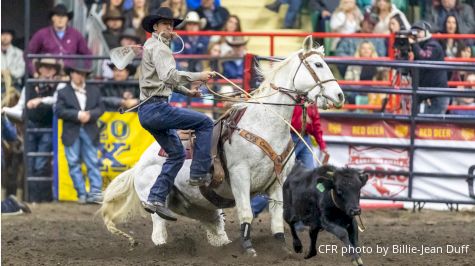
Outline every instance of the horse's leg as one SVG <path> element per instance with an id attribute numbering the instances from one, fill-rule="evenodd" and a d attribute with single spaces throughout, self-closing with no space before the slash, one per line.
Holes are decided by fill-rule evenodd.
<path id="1" fill-rule="evenodd" d="M 227 244 L 231 243 L 225 231 L 225 225 L 224 218 L 222 214 L 222 210 L 218 208 L 215 212 L 215 213 L 213 221 L 208 222 L 204 222 L 203 224 L 206 228 L 207 234 L 207 238 L 210 245 L 217 247 L 223 246 Z"/>
<path id="2" fill-rule="evenodd" d="M 252 256 L 257 256 L 256 252 L 252 245 L 251 238 L 251 225 L 253 218 L 253 213 L 251 208 L 250 197 L 250 177 L 249 170 L 245 168 L 236 168 L 231 174 L 231 184 L 232 192 L 234 196 L 239 219 L 241 227 L 241 246 L 245 249 L 246 253 Z"/>
<path id="3" fill-rule="evenodd" d="M 281 243 L 283 250 L 290 254 L 292 253 L 287 247 L 285 243 L 284 229 L 283 208 L 283 192 L 282 187 L 280 183 L 276 181 L 267 191 L 270 198 L 269 205 L 269 211 L 271 215 L 271 231 L 275 238 L 277 240 Z"/>
<path id="4" fill-rule="evenodd" d="M 151 214 L 151 216 L 153 224 L 153 229 L 151 237 L 152 240 L 155 245 L 161 245 L 166 244 L 167 238 L 166 221 L 154 213 L 155 214 Z"/>

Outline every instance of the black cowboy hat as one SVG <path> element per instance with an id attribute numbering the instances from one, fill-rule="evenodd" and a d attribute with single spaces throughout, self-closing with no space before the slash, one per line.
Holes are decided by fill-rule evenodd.
<path id="1" fill-rule="evenodd" d="M 137 67 L 132 64 L 128 64 L 125 68 L 129 73 L 129 76 L 134 76 L 136 72 Z M 111 70 L 118 69 L 112 62 L 110 63 L 107 64 L 107 65 Z"/>
<path id="2" fill-rule="evenodd" d="M 63 16 L 67 16 L 70 21 L 72 19 L 74 14 L 71 10 L 71 12 L 69 12 L 64 4 L 59 4 L 54 7 L 54 8 L 50 10 L 48 17 L 50 20 L 53 15 Z"/>
<path id="3" fill-rule="evenodd" d="M 121 12 L 117 10 L 111 10 L 104 14 L 102 18 L 102 19 L 105 24 L 108 20 L 120 20 L 125 21 L 125 18 Z"/>
<path id="4" fill-rule="evenodd" d="M 131 28 L 126 28 L 121 34 L 119 38 L 119 43 L 123 38 L 127 38 L 132 39 L 137 43 L 140 43 L 141 41 L 141 40 L 137 35 L 135 29 Z"/>
<path id="5" fill-rule="evenodd" d="M 64 70 L 67 75 L 70 75 L 71 72 L 74 72 L 83 73 L 87 75 L 91 73 L 93 71 L 92 66 L 92 64 L 90 60 L 75 60 L 71 65 L 65 66 Z"/>
<path id="6" fill-rule="evenodd" d="M 156 12 L 156 14 L 146 16 L 142 21 L 142 26 L 144 30 L 150 33 L 154 32 L 153 26 L 158 22 L 161 20 L 172 20 L 174 24 L 174 27 L 178 26 L 184 20 L 180 19 L 177 19 L 173 17 L 173 13 L 171 9 L 167 7 L 160 7 Z"/>

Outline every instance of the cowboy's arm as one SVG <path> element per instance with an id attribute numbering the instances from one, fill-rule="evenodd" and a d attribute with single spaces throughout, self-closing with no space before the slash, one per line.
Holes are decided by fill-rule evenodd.
<path id="1" fill-rule="evenodd" d="M 184 71 L 178 71 L 176 68 L 176 63 L 173 57 L 171 52 L 164 49 L 155 49 L 153 57 L 155 60 L 154 65 L 160 80 L 174 88 L 184 85 L 193 81 L 201 80 L 201 73 L 190 72 Z"/>
<path id="2" fill-rule="evenodd" d="M 315 139 L 319 146 L 320 150 L 324 151 L 325 149 L 326 151 L 326 144 L 324 140 L 323 139 L 323 133 L 321 124 L 320 120 L 320 116 L 317 108 L 312 108 L 312 110 L 309 110 L 309 115 L 312 121 L 308 121 L 311 126 L 311 133 Z"/>

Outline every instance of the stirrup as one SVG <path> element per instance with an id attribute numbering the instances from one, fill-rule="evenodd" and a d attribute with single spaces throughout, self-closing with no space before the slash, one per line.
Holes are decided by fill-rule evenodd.
<path id="1" fill-rule="evenodd" d="M 207 174 L 203 176 L 194 177 L 190 177 L 190 178 L 188 181 L 189 185 L 194 186 L 201 186 L 205 185 L 211 181 L 211 175 L 209 174 Z"/>

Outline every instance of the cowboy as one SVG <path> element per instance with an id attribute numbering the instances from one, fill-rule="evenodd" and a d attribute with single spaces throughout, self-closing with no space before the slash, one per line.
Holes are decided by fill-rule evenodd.
<path id="1" fill-rule="evenodd" d="M 165 205 L 167 196 L 172 188 L 176 176 L 185 161 L 185 150 L 175 129 L 194 129 L 196 136 L 195 148 L 191 166 L 189 184 L 195 186 L 205 185 L 210 179 L 211 156 L 210 152 L 213 123 L 211 119 L 203 114 L 189 109 L 173 107 L 167 102 L 173 90 L 192 97 L 198 97 L 202 96 L 197 88 L 187 89 L 183 85 L 195 81 L 205 81 L 213 77 L 211 72 L 193 72 L 177 71 L 170 44 L 173 36 L 172 29 L 182 22 L 182 20 L 173 18 L 172 10 L 163 6 L 157 10 L 156 14 L 145 17 L 142 22 L 142 28 L 153 35 L 144 43 L 142 61 L 140 67 L 141 74 L 139 80 L 141 94 L 139 98 L 142 102 L 138 110 L 139 119 L 143 127 L 151 133 L 168 155 L 160 173 L 150 191 L 148 201 L 142 203 L 145 210 L 151 213 L 156 213 L 162 218 L 175 221 L 176 217 Z"/>
<path id="2" fill-rule="evenodd" d="M 15 31 L 10 29 L 1 29 L 1 68 L 2 74 L 5 70 L 9 72 L 14 82 L 18 89 L 19 89 L 21 82 L 21 78 L 23 78 L 25 71 L 25 64 L 23 56 L 23 51 L 11 44 L 15 37 Z"/>

